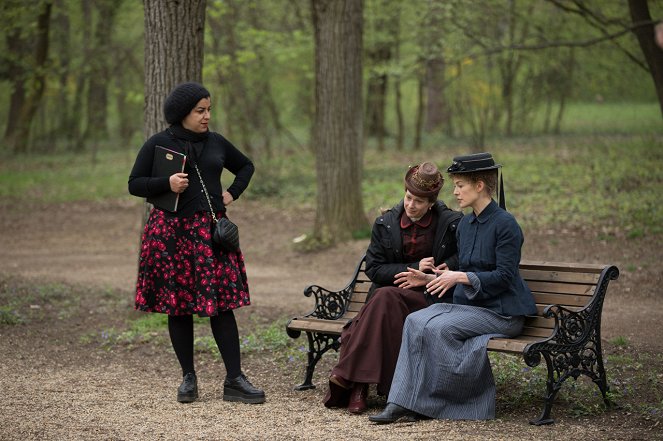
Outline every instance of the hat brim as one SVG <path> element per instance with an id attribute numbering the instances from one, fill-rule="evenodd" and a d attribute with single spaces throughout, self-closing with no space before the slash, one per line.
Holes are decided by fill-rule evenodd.
<path id="1" fill-rule="evenodd" d="M 474 173 L 476 172 L 492 170 L 501 168 L 503 166 L 500 164 L 495 164 L 495 165 L 487 167 L 473 169 L 471 170 L 452 170 L 453 166 L 449 167 L 447 170 L 448 173 L 455 174 L 461 174 Z"/>

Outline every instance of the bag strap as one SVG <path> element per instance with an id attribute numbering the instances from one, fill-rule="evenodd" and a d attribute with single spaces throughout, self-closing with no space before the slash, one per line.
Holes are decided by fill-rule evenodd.
<path id="1" fill-rule="evenodd" d="M 205 194 L 207 200 L 210 207 L 210 210 L 214 223 L 217 223 L 218 221 L 215 214 L 209 195 L 204 182 L 201 175 L 196 163 L 197 162 L 191 161 L 197 173 Z"/>

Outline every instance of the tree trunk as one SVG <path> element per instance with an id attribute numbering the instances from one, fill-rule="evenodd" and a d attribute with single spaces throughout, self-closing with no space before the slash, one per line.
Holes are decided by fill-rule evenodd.
<path id="1" fill-rule="evenodd" d="M 204 31 L 206 0 L 190 0 L 186 2 L 155 0 L 144 0 L 145 34 L 145 79 L 144 86 L 145 102 L 143 134 L 146 139 L 165 128 L 166 124 L 163 112 L 163 104 L 166 97 L 177 84 L 188 81 L 202 82 L 202 74 Z M 147 220 L 151 206 L 146 201 L 143 220 Z"/>
<path id="2" fill-rule="evenodd" d="M 425 110 L 424 93 L 425 87 L 423 78 L 419 78 L 417 88 L 417 108 L 415 124 L 414 150 L 420 150 L 422 142 L 421 138 L 424 120 L 424 108 Z"/>
<path id="3" fill-rule="evenodd" d="M 97 0 L 95 4 L 98 18 L 94 35 L 94 55 L 88 59 L 90 65 L 89 82 L 87 97 L 87 124 L 84 139 L 88 140 L 92 139 L 94 143 L 93 154 L 96 150 L 98 141 L 108 138 L 107 112 L 108 108 L 108 85 L 110 81 L 110 61 L 113 56 L 110 45 L 115 14 L 121 3 L 115 0 Z"/>
<path id="4" fill-rule="evenodd" d="M 371 73 L 368 79 L 366 107 L 367 131 L 369 136 L 375 136 L 378 140 L 378 151 L 384 151 L 384 139 L 386 135 L 385 121 L 386 101 L 386 97 L 388 81 L 388 76 L 384 73 L 378 71 Z M 379 55 L 375 53 L 369 55 L 375 63 L 382 62 L 386 62 L 390 56 L 390 54 L 385 61 L 385 54 Z"/>
<path id="5" fill-rule="evenodd" d="M 444 58 L 440 55 L 426 61 L 425 65 L 426 73 L 425 83 L 426 87 L 426 117 L 425 128 L 426 132 L 431 132 L 442 127 L 448 129 L 449 125 L 449 111 L 445 101 L 444 92 L 446 85 L 445 73 L 446 65 Z"/>
<path id="6" fill-rule="evenodd" d="M 661 112 L 663 117 L 663 49 L 655 45 L 654 24 L 644 26 L 639 26 L 634 31 L 650 71 L 657 95 Z M 651 22 L 652 20 L 647 0 L 629 0 L 628 3 L 632 21 L 636 23 Z"/>
<path id="7" fill-rule="evenodd" d="M 314 237 L 321 245 L 327 245 L 350 238 L 353 231 L 367 228 L 368 224 L 364 213 L 361 189 L 363 168 L 362 123 L 362 62 L 363 2 L 359 0 L 311 0 L 315 45 L 315 116 L 313 140 L 316 158 L 317 184 L 317 201 Z"/>
<path id="8" fill-rule="evenodd" d="M 202 81 L 203 46 L 206 0 L 190 0 L 186 2 L 155 0 L 144 0 L 145 32 L 145 82 L 144 86 L 145 100 L 144 123 L 144 137 L 147 138 L 165 128 L 166 124 L 163 112 L 163 103 L 167 95 L 177 84 L 188 81 Z"/>
<path id="9" fill-rule="evenodd" d="M 240 62 L 238 58 L 242 48 L 237 36 L 235 28 L 232 24 L 240 22 L 241 18 L 238 3 L 229 0 L 223 5 L 224 12 L 223 16 L 210 15 L 209 22 L 215 46 L 221 49 L 221 54 L 227 55 L 230 61 L 225 71 L 218 70 L 218 75 L 221 84 L 225 85 L 224 108 L 233 109 L 226 114 L 227 135 L 236 139 L 236 143 L 251 157 L 254 153 L 254 149 L 252 140 L 253 128 L 262 126 L 256 106 L 253 105 L 245 79 L 240 70 Z"/>
<path id="10" fill-rule="evenodd" d="M 23 48 L 29 48 L 33 49 L 32 57 L 33 61 L 31 68 L 34 74 L 26 78 L 27 71 L 18 66 L 10 66 L 10 71 L 19 75 L 13 79 L 14 91 L 11 98 L 10 109 L 17 112 L 7 124 L 4 140 L 5 145 L 15 153 L 22 153 L 27 152 L 31 125 L 44 93 L 46 80 L 46 67 L 48 55 L 50 21 L 52 2 L 45 2 L 37 17 L 36 30 L 33 46 L 22 40 L 18 33 L 11 33 L 8 42 L 15 45 L 14 49 L 19 50 L 18 57 Z"/>

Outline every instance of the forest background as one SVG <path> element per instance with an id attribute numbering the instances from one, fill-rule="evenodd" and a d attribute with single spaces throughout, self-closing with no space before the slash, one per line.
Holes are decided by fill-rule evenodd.
<path id="1" fill-rule="evenodd" d="M 520 439 L 655 439 L 663 434 L 661 309 L 663 214 L 659 198 L 663 191 L 663 81 L 663 51 L 654 44 L 654 26 L 663 16 L 663 0 L 450 0 L 278 0 L 266 1 L 6 0 L 0 3 L 0 135 L 0 315 L 0 386 L 12 399 L 0 406 L 0 428 L 6 439 L 82 439 L 219 438 L 218 433 L 242 433 L 245 439 L 344 438 L 425 439 L 438 432 L 456 440 L 474 437 Z M 288 318 L 311 309 L 311 299 L 302 296 L 303 287 L 315 282 L 331 289 L 340 289 L 367 245 L 371 219 L 403 196 L 402 178 L 408 167 L 429 159 L 444 168 L 456 154 L 490 150 L 503 165 L 508 207 L 525 229 L 524 259 L 611 263 L 620 267 L 620 280 L 611 283 L 604 310 L 603 341 L 611 393 L 620 406 L 606 412 L 593 384 L 574 382 L 560 393 L 554 411 L 558 423 L 545 429 L 528 427 L 527 419 L 539 412 L 546 369 L 526 369 L 516 357 L 492 359 L 498 387 L 498 421 L 477 423 L 434 421 L 382 430 L 341 410 L 323 412 L 320 403 L 325 388 L 295 393 L 291 387 L 301 381 L 306 354 L 303 341 L 288 339 L 283 329 Z M 149 71 L 145 9 L 169 9 L 163 6 L 202 7 L 204 23 L 190 27 L 203 33 L 201 81 L 212 91 L 212 129 L 221 132 L 254 160 L 257 171 L 248 189 L 228 211 L 241 228 L 253 305 L 238 312 L 246 370 L 269 394 L 266 406 L 238 412 L 218 398 L 223 373 L 208 325 L 197 320 L 196 348 L 204 394 L 185 420 L 172 395 L 179 377 L 162 316 L 131 310 L 143 202 L 127 194 L 127 179 L 137 151 L 153 129 L 147 122 Z M 321 57 L 317 14 L 327 5 L 355 5 L 362 31 L 346 38 L 362 41 L 356 121 L 360 143 L 340 147 L 340 163 L 360 162 L 361 228 L 347 228 L 351 239 L 336 245 L 314 241 L 321 192 L 343 199 L 346 194 L 320 184 L 318 111 L 327 103 L 316 103 L 317 62 Z M 318 368 L 315 380 L 319 385 L 336 359 L 329 353 Z M 170 54 L 191 53 L 173 38 Z M 384 398 L 372 396 L 371 413 L 384 407 Z M 440 197 L 455 207 L 448 182 Z M 163 382 L 144 381 L 157 375 Z"/>
<path id="2" fill-rule="evenodd" d="M 656 177 L 654 185 L 661 185 L 657 167 L 661 128 L 662 99 L 656 95 L 663 75 L 652 68 L 651 57 L 661 63 L 662 51 L 653 44 L 652 29 L 663 11 L 662 1 L 502 0 L 498 1 L 366 0 L 363 4 L 363 81 L 362 184 L 366 220 L 393 200 L 393 190 L 401 184 L 381 180 L 426 157 L 446 164 L 453 155 L 491 149 L 513 170 L 509 185 L 526 223 L 546 224 L 557 215 L 546 212 L 551 199 L 563 204 L 571 222 L 592 213 L 612 224 L 616 209 L 621 228 L 638 234 L 659 230 L 660 210 L 651 195 L 630 192 L 639 186 L 630 183 L 622 199 L 602 205 L 570 194 L 568 186 L 584 185 L 577 173 L 589 169 L 602 187 L 600 194 L 613 198 L 624 186 L 622 173 L 638 163 L 640 180 Z M 89 162 L 98 178 L 96 186 L 81 182 L 78 190 L 66 186 L 50 200 L 119 197 L 125 193 L 126 170 L 145 137 L 143 121 L 145 83 L 143 5 L 138 1 L 82 0 L 34 0 L 30 2 L 6 1 L 0 10 L 4 25 L 0 44 L 4 58 L 0 76 L 0 129 L 4 134 L 1 148 L 8 173 L 3 173 L 0 196 L 58 191 L 44 185 L 45 174 L 17 168 L 16 164 L 36 164 L 42 161 Z M 313 135 L 315 116 L 315 47 L 311 3 L 303 0 L 245 1 L 208 1 L 205 8 L 203 81 L 213 95 L 212 125 L 256 161 L 259 170 L 246 196 L 280 200 L 285 194 L 303 204 L 312 204 L 316 194 L 315 175 Z M 611 159 L 620 158 L 620 173 L 606 166 Z M 568 161 L 563 173 L 555 174 L 550 167 Z M 524 145 L 543 155 L 534 157 L 521 151 Z M 656 160 L 642 163 L 635 151 L 652 158 Z M 355 236 L 368 234 L 355 226 Z M 607 135 L 601 141 L 586 136 Z"/>

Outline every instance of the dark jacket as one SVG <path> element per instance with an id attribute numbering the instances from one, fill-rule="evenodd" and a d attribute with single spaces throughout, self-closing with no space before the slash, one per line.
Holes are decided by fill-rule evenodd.
<path id="1" fill-rule="evenodd" d="M 406 271 L 408 267 L 418 269 L 419 262 L 404 262 L 402 238 L 400 227 L 400 219 L 404 209 L 404 204 L 402 200 L 401 202 L 376 219 L 372 231 L 371 241 L 366 254 L 366 273 L 373 283 L 371 291 L 380 286 L 393 286 L 395 274 Z M 446 263 L 450 269 L 458 269 L 456 238 L 456 228 L 462 216 L 462 213 L 451 210 L 442 201 L 437 201 L 433 207 L 438 220 L 433 249 L 433 255 L 436 265 Z"/>
<path id="2" fill-rule="evenodd" d="M 170 191 L 169 177 L 152 177 L 152 169 L 155 147 L 159 145 L 175 151 L 187 154 L 188 158 L 184 172 L 188 173 L 189 187 L 180 195 L 177 212 L 173 216 L 182 217 L 190 217 L 197 211 L 211 211 L 197 174 L 192 164 L 192 160 L 197 163 L 215 211 L 226 211 L 222 199 L 221 174 L 224 168 L 235 174 L 235 179 L 227 190 L 236 201 L 247 187 L 254 172 L 254 164 L 231 143 L 218 133 L 210 132 L 206 140 L 193 143 L 190 151 L 186 151 L 186 141 L 178 138 L 168 129 L 149 138 L 139 151 L 128 181 L 128 188 L 131 195 L 148 198 Z"/>
<path id="3" fill-rule="evenodd" d="M 473 213 L 465 216 L 459 224 L 457 234 L 459 267 L 460 271 L 474 273 L 480 281 L 480 290 L 461 284 L 456 285 L 453 297 L 453 303 L 483 307 L 504 315 L 517 316 L 537 313 L 535 302 L 530 290 L 520 276 L 519 267 L 521 256 L 521 248 L 524 241 L 522 232 L 515 218 L 492 201 L 477 217 Z"/>

